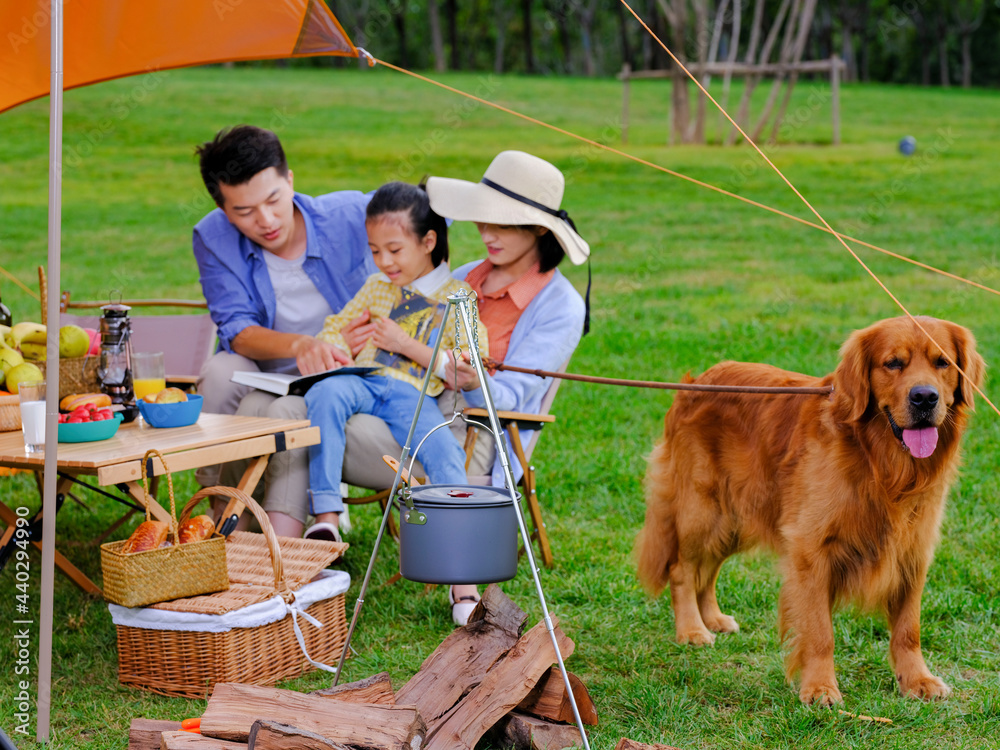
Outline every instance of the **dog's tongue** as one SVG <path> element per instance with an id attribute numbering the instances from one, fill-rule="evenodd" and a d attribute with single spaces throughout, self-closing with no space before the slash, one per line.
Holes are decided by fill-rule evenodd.
<path id="1" fill-rule="evenodd" d="M 910 451 L 913 456 L 917 458 L 925 458 L 932 455 L 936 447 L 938 439 L 938 431 L 936 427 L 927 427 L 919 429 L 903 429 L 903 441 Z"/>

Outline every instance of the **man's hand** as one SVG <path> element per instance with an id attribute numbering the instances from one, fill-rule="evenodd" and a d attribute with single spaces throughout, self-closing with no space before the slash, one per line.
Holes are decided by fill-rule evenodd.
<path id="1" fill-rule="evenodd" d="M 303 375 L 308 375 L 332 369 L 338 366 L 353 365 L 353 359 L 337 347 L 331 344 L 309 336 L 303 336 L 293 344 L 293 351 L 299 371 Z"/>
<path id="2" fill-rule="evenodd" d="M 373 325 L 374 329 L 372 341 L 378 348 L 388 352 L 405 353 L 407 346 L 412 340 L 395 321 L 381 316 Z"/>
<path id="3" fill-rule="evenodd" d="M 459 390 L 465 391 L 478 389 L 481 385 L 476 370 L 470 363 L 469 354 L 464 352 L 457 365 L 457 382 Z M 456 365 L 453 351 L 447 351 L 446 355 L 448 359 L 445 369 L 444 383 L 446 388 L 454 389 L 456 381 Z"/>
<path id="4" fill-rule="evenodd" d="M 375 331 L 375 324 L 371 322 L 371 316 L 370 312 L 367 308 L 362 314 L 352 320 L 346 325 L 340 331 L 348 345 L 352 356 L 356 357 Z"/>

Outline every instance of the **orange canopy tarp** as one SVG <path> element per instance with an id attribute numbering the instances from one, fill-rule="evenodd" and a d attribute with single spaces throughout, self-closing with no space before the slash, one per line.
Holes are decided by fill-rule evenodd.
<path id="1" fill-rule="evenodd" d="M 166 3 L 143 0 L 64 0 L 64 89 L 68 89 L 115 78 L 171 68 L 225 61 L 329 55 L 358 57 L 358 52 L 335 17 L 321 0 L 172 0 Z M 50 79 L 50 0 L 0 0 L 0 112 L 49 93 Z"/>

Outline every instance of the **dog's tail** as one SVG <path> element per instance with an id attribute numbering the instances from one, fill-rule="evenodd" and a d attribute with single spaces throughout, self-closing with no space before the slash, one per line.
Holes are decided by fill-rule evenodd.
<path id="1" fill-rule="evenodd" d="M 678 555 L 678 543 L 676 529 L 674 475 L 667 442 L 660 442 L 650 456 L 645 480 L 647 509 L 644 526 L 638 535 L 635 546 L 635 555 L 639 580 L 652 595 L 659 595 L 668 584 L 670 567 L 676 562 Z"/>

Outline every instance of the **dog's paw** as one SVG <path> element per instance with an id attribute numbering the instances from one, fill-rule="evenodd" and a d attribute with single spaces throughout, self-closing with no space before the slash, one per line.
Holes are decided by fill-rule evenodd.
<path id="1" fill-rule="evenodd" d="M 713 645 L 716 637 L 713 633 L 706 629 L 694 629 L 682 632 L 677 631 L 677 643 L 684 645 L 692 645 L 696 646 Z"/>
<path id="2" fill-rule="evenodd" d="M 951 688 L 939 678 L 931 674 L 927 674 L 914 679 L 905 680 L 900 678 L 900 687 L 904 696 L 910 698 L 917 698 L 923 700 L 937 700 L 947 698 L 952 692 Z"/>
<path id="3" fill-rule="evenodd" d="M 705 618 L 704 621 L 707 628 L 716 633 L 737 633 L 740 629 L 738 622 L 732 617 L 721 613 L 713 617 Z"/>
<path id="4" fill-rule="evenodd" d="M 843 702 L 843 698 L 836 684 L 803 684 L 799 692 L 799 697 L 802 702 L 807 705 L 815 705 L 826 708 Z"/>

